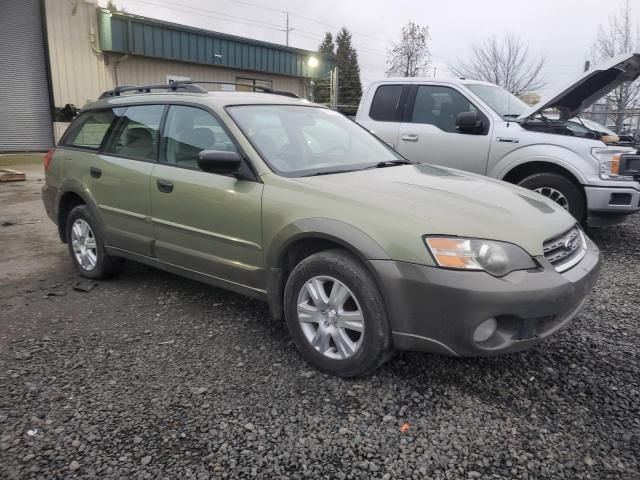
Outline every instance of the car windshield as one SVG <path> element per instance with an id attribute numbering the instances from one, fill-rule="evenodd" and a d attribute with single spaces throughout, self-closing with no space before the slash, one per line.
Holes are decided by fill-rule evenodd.
<path id="1" fill-rule="evenodd" d="M 290 177 L 337 173 L 408 162 L 369 132 L 344 116 L 330 109 L 312 106 L 302 106 L 265 104 L 261 105 L 232 106 L 227 108 L 228 112 L 262 157 L 276 173 Z"/>
<path id="2" fill-rule="evenodd" d="M 466 84 L 466 87 L 483 100 L 485 103 L 506 120 L 513 119 L 518 117 L 531 108 L 524 102 L 506 90 L 495 85 L 477 84 Z"/>

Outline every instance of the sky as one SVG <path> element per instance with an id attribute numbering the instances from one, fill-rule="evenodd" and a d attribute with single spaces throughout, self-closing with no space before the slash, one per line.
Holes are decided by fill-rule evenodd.
<path id="1" fill-rule="evenodd" d="M 622 0 L 451 0 L 447 2 L 431 0 L 268 0 L 116 0 L 116 4 L 131 13 L 220 32 L 281 44 L 285 44 L 286 12 L 289 12 L 289 45 L 315 51 L 327 31 L 335 32 L 343 25 L 352 32 L 354 45 L 357 50 L 363 84 L 385 76 L 387 49 L 399 39 L 402 26 L 411 20 L 429 28 L 431 39 L 429 43 L 433 64 L 430 74 L 439 77 L 450 75 L 447 66 L 469 58 L 472 46 L 493 34 L 514 33 L 527 43 L 531 57 L 545 57 L 543 74 L 546 84 L 541 94 L 546 94 L 569 83 L 582 72 L 585 60 L 590 59 L 598 25 L 606 23 L 609 15 L 615 12 Z M 636 22 L 640 22 L 640 0 L 632 0 L 639 5 L 632 11 Z"/>

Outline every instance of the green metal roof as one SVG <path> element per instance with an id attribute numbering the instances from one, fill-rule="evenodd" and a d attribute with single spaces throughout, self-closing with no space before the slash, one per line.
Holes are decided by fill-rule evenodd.
<path id="1" fill-rule="evenodd" d="M 318 53 L 231 35 L 170 23 L 148 18 L 98 9 L 99 36 L 100 48 L 105 51 L 216 66 L 281 75 L 314 78 L 321 78 L 327 75 L 332 65 Z M 310 56 L 315 56 L 320 64 L 315 68 L 310 68 L 307 63 Z"/>

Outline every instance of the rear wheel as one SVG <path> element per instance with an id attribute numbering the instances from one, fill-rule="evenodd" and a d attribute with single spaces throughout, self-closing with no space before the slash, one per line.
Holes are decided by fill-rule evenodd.
<path id="1" fill-rule="evenodd" d="M 380 366 L 387 358 L 390 348 L 390 333 L 382 299 L 371 275 L 359 261 L 343 250 L 329 250 L 312 255 L 301 262 L 294 268 L 287 281 L 284 298 L 286 323 L 297 348 L 307 361 L 322 371 L 344 377 L 360 376 Z"/>
<path id="2" fill-rule="evenodd" d="M 570 180 L 564 176 L 556 173 L 550 173 L 546 172 L 531 175 L 518 182 L 518 185 L 536 192 L 549 198 L 568 211 L 580 222 L 584 220 L 586 209 L 584 197 L 578 187 Z"/>
<path id="3" fill-rule="evenodd" d="M 110 277 L 120 272 L 124 265 L 124 259 L 108 255 L 105 250 L 103 240 L 100 235 L 90 211 L 86 205 L 75 206 L 68 216 L 66 227 L 66 236 L 70 255 L 77 270 L 84 277 L 95 279 L 102 279 Z"/>

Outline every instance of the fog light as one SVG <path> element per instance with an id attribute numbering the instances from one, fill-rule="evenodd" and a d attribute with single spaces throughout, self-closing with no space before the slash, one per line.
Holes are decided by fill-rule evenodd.
<path id="1" fill-rule="evenodd" d="M 497 322 L 495 318 L 489 318 L 480 324 L 475 330 L 473 336 L 473 340 L 477 343 L 481 343 L 487 341 L 495 332 L 497 328 Z"/>

